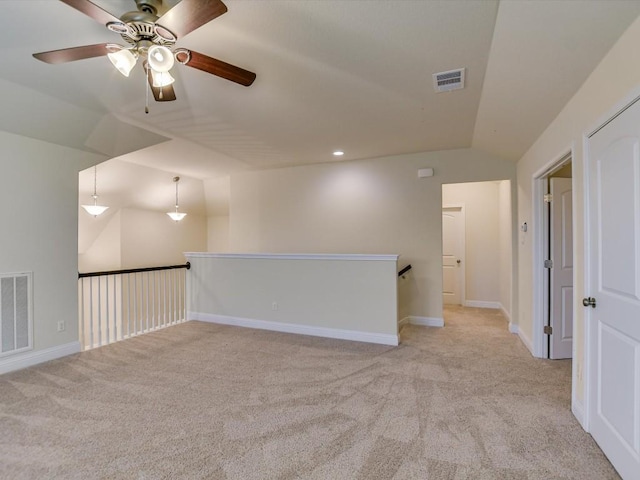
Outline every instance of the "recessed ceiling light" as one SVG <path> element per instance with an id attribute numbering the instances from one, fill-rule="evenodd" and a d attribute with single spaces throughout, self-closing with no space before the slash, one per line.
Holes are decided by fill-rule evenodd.
<path id="1" fill-rule="evenodd" d="M 340 156 L 344 155 L 344 152 L 340 150 L 337 150 L 333 152 L 333 155 L 336 156 Z"/>

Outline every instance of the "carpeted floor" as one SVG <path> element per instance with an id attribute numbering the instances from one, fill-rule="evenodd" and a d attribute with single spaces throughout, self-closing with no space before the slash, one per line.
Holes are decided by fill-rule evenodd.
<path id="1" fill-rule="evenodd" d="M 447 308 L 445 328 L 406 326 L 402 332 L 402 345 L 397 348 L 191 322 L 0 377 L 0 478 L 5 479 L 384 479 L 614 479 L 619 477 L 589 435 L 584 432 L 570 412 L 570 361 L 534 360 L 516 336 L 508 334 L 504 318 L 495 310 Z"/>

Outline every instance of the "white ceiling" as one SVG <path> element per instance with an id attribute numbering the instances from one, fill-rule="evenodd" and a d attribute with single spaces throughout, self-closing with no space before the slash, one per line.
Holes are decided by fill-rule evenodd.
<path id="1" fill-rule="evenodd" d="M 122 42 L 117 35 L 65 4 L 55 0 L 0 1 L 0 25 L 3 84 L 31 92 L 34 98 L 52 97 L 68 107 L 64 123 L 56 125 L 54 111 L 20 121 L 4 119 L 2 127 L 11 130 L 29 129 L 28 135 L 50 141 L 55 131 L 56 142 L 101 153 L 145 166 L 200 179 L 219 177 L 241 170 L 333 161 L 332 150 L 345 149 L 343 160 L 455 148 L 474 147 L 516 162 L 567 102 L 629 24 L 640 14 L 640 1 L 614 0 L 392 0 L 225 0 L 228 12 L 179 40 L 177 44 L 256 72 L 256 83 L 246 88 L 179 64 L 175 68 L 177 102 L 152 103 L 148 116 L 144 112 L 145 73 L 137 67 L 128 79 L 116 72 L 105 57 L 57 65 L 44 64 L 30 56 L 35 52 L 103 42 Z M 466 67 L 466 89 L 437 95 L 433 90 L 432 73 Z M 133 135 L 139 144 L 125 138 L 126 148 L 110 148 L 103 132 L 120 131 L 129 124 L 138 127 Z M 133 0 L 94 0 L 98 5 L 117 16 L 135 8 Z"/>

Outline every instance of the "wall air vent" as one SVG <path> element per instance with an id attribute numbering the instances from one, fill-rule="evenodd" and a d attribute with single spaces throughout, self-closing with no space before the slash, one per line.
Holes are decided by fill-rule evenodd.
<path id="1" fill-rule="evenodd" d="M 465 72 L 465 68 L 457 69 L 433 74 L 434 87 L 437 93 L 455 90 L 464 88 Z"/>
<path id="2" fill-rule="evenodd" d="M 18 274 L 0 274 L 0 357 L 31 349 L 32 345 L 31 295 L 32 273 L 20 273 Z"/>

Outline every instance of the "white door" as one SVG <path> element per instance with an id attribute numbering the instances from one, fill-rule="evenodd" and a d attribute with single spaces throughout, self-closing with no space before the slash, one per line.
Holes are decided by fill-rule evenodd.
<path id="1" fill-rule="evenodd" d="M 464 254 L 464 215 L 461 207 L 444 207 L 442 217 L 443 245 L 443 303 L 461 305 L 464 298 L 463 292 L 464 272 L 463 258 Z"/>
<path id="2" fill-rule="evenodd" d="M 550 178 L 550 192 L 552 196 L 550 216 L 550 224 L 551 228 L 550 257 L 552 264 L 550 279 L 550 324 L 552 328 L 550 347 L 550 358 L 555 359 L 572 358 L 573 326 L 573 249 L 572 226 L 572 178 Z"/>
<path id="3" fill-rule="evenodd" d="M 588 282 L 585 286 L 586 302 L 595 301 L 595 308 L 587 306 L 585 321 L 590 335 L 589 351 L 587 360 L 589 369 L 588 404 L 590 432 L 619 473 L 625 479 L 640 479 L 640 103 L 636 103 L 592 136 L 588 144 L 588 213 L 589 231 Z"/>

